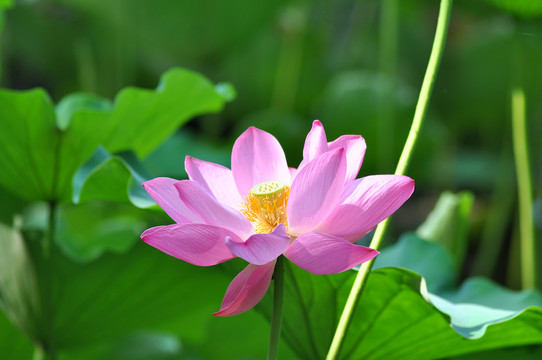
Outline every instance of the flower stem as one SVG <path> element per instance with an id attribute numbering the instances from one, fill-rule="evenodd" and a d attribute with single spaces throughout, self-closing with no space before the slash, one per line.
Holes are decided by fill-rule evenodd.
<path id="1" fill-rule="evenodd" d="M 426 72 L 423 81 L 418 100 L 412 124 L 395 172 L 396 175 L 404 175 L 407 169 L 424 119 L 442 54 L 444 47 L 451 11 L 452 0 L 441 0 L 435 36 Z M 351 322 L 354 312 L 370 270 L 374 262 L 374 258 L 361 266 L 356 277 L 342 314 L 329 350 L 326 359 L 329 360 L 337 359 L 345 339 L 346 333 Z M 381 243 L 389 221 L 386 219 L 378 225 L 370 245 L 371 248 L 378 249 Z"/>
<path id="2" fill-rule="evenodd" d="M 283 313 L 283 304 L 284 282 L 284 260 L 282 255 L 277 258 L 274 273 L 274 285 L 273 312 L 271 326 L 271 330 L 268 351 L 267 360 L 274 360 L 278 358 L 278 352 L 280 337 Z"/>
<path id="3" fill-rule="evenodd" d="M 535 288 L 536 284 L 536 254 L 532 205 L 532 191 L 531 176 L 529 164 L 528 147 L 526 128 L 525 103 L 525 96 L 522 88 L 517 86 L 512 89 L 511 97 L 512 107 L 512 122 L 514 153 L 516 166 L 516 171 L 518 191 L 519 213 L 519 224 L 521 247 L 521 270 L 522 286 L 524 289 Z"/>

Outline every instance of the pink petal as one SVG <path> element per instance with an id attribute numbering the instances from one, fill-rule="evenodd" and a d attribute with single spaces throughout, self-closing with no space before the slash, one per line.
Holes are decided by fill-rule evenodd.
<path id="1" fill-rule="evenodd" d="M 292 168 L 290 167 L 289 169 L 291 181 L 293 182 L 294 179 L 298 172 L 298 169 L 294 168 Z"/>
<path id="2" fill-rule="evenodd" d="M 355 180 L 346 186 L 342 194 L 338 205 L 322 224 L 317 227 L 316 231 L 340 237 L 354 242 L 374 228 L 377 224 L 392 214 L 410 197 L 414 190 L 414 182 L 410 177 L 395 175 L 374 175 Z"/>
<path id="3" fill-rule="evenodd" d="M 187 180 L 177 182 L 174 186 L 177 190 L 180 197 L 189 209 L 200 218 L 202 223 L 216 226 L 227 229 L 236 234 L 243 239 L 245 239 L 252 234 L 253 230 L 252 224 L 239 212 L 225 205 L 220 204 L 204 187 L 195 181 Z"/>
<path id="4" fill-rule="evenodd" d="M 253 127 L 250 127 L 237 139 L 233 147 L 232 154 L 232 172 L 239 192 L 241 196 L 247 196 L 252 187 L 260 183 L 268 181 L 281 181 L 287 184 L 291 183 L 289 171 L 284 153 L 278 141 L 271 134 Z"/>
<path id="5" fill-rule="evenodd" d="M 185 168 L 188 174 L 190 180 L 196 181 L 202 185 L 221 203 L 238 209 L 245 200 L 239 195 L 231 170 L 220 165 L 187 156 L 185 159 Z"/>
<path id="6" fill-rule="evenodd" d="M 263 265 L 275 259 L 283 253 L 290 244 L 290 237 L 286 232 L 286 228 L 283 224 L 279 224 L 271 234 L 256 234 L 251 236 L 245 242 L 240 239 L 226 237 L 226 245 L 234 255 L 241 258 L 254 265 Z"/>
<path id="7" fill-rule="evenodd" d="M 366 149 L 366 145 L 365 141 L 361 136 L 357 135 L 344 135 L 329 143 L 328 146 L 329 150 L 337 149 L 341 147 L 345 149 L 346 153 L 347 164 L 347 168 L 346 183 L 350 182 L 356 178 L 359 172 L 365 153 Z"/>
<path id="8" fill-rule="evenodd" d="M 328 145 L 326 135 L 322 123 L 318 120 L 314 120 L 311 130 L 308 134 L 305 141 L 303 152 L 303 158 L 302 162 L 298 165 L 298 171 L 305 167 L 309 162 L 313 160 L 320 155 L 328 151 Z M 292 183 L 294 178 L 292 176 Z"/>
<path id="9" fill-rule="evenodd" d="M 326 135 L 322 124 L 318 119 L 313 122 L 312 128 L 308 134 L 306 138 L 304 147 L 303 152 L 303 161 L 308 162 L 314 159 L 318 156 L 328 151 L 328 147 Z"/>
<path id="10" fill-rule="evenodd" d="M 228 230 L 213 226 L 202 224 L 176 224 L 172 225 L 154 227 L 147 230 L 141 235 L 141 240 L 167 254 L 198 266 L 209 266 L 224 262 L 235 257 L 226 246 L 225 241 L 225 237 L 237 238 L 237 236 Z"/>
<path id="11" fill-rule="evenodd" d="M 348 270 L 375 257 L 379 252 L 373 249 L 353 244 L 341 238 L 319 233 L 306 233 L 297 238 L 284 253 L 286 257 L 298 266 L 314 274 L 332 274 Z"/>
<path id="12" fill-rule="evenodd" d="M 174 185 L 179 180 L 163 177 L 159 177 L 143 183 L 144 188 L 155 201 L 174 221 L 178 223 L 197 222 L 198 218 L 186 206 L 181 199 Z"/>
<path id="13" fill-rule="evenodd" d="M 312 231 L 328 214 L 334 207 L 342 191 L 345 179 L 346 169 L 346 161 L 344 149 L 340 148 L 329 152 L 318 157 L 309 163 L 298 173 L 291 187 L 287 208 L 289 227 L 289 233 L 293 235 L 298 235 L 303 233 Z"/>
<path id="14" fill-rule="evenodd" d="M 265 295 L 270 284 L 275 264 L 275 260 L 261 266 L 250 264 L 240 273 L 235 277 L 228 287 L 219 312 L 213 314 L 216 316 L 230 316 L 239 314 L 249 310 L 255 306 Z"/>

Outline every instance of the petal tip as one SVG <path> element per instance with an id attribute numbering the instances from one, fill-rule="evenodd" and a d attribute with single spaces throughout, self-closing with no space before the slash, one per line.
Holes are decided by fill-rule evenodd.
<path id="1" fill-rule="evenodd" d="M 219 311 L 214 313 L 211 315 L 218 317 L 222 317 L 233 316 L 231 315 L 224 314 L 224 311 Z"/>

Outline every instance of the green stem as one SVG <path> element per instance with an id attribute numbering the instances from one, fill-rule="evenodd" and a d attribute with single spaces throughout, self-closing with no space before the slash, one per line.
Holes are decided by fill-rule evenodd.
<path id="1" fill-rule="evenodd" d="M 43 359 L 52 360 L 56 359 L 56 353 L 54 343 L 54 330 L 53 321 L 54 317 L 53 310 L 52 292 L 53 284 L 53 261 L 54 243 L 56 223 L 56 217 L 57 205 L 55 201 L 51 201 L 49 204 L 49 212 L 47 233 L 42 247 L 43 263 L 43 291 L 42 306 L 44 327 L 42 357 Z"/>
<path id="2" fill-rule="evenodd" d="M 402 175 L 406 173 L 426 112 L 437 71 L 439 66 L 443 51 L 451 12 L 452 0 L 441 0 L 435 36 L 429 61 L 420 92 L 412 124 L 395 172 L 396 175 Z M 374 259 L 361 265 L 346 303 L 329 350 L 326 359 L 328 360 L 337 359 L 344 341 L 349 326 L 352 320 L 353 314 L 374 261 Z M 378 225 L 370 245 L 371 248 L 378 249 L 380 246 L 389 221 L 386 219 Z"/>
<path id="3" fill-rule="evenodd" d="M 280 337 L 283 314 L 283 304 L 284 282 L 284 261 L 283 256 L 278 256 L 274 272 L 274 285 L 273 312 L 271 324 L 271 330 L 268 351 L 267 360 L 274 360 L 278 358 L 278 352 Z"/>
<path id="4" fill-rule="evenodd" d="M 512 126 L 514 151 L 518 189 L 519 215 L 519 224 L 521 248 L 521 264 L 522 286 L 524 289 L 536 287 L 536 252 L 534 231 L 532 203 L 532 192 L 531 173 L 530 173 L 526 124 L 526 108 L 524 91 L 519 85 L 513 88 L 511 95 L 512 111 Z"/>
<path id="5" fill-rule="evenodd" d="M 42 348 L 38 346 L 37 345 L 34 349 L 34 354 L 33 352 L 32 360 L 45 360 L 46 358 L 45 354 Z"/>

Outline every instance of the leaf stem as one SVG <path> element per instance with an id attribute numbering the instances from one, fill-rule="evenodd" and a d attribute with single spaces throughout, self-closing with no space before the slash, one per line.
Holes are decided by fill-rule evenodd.
<path id="1" fill-rule="evenodd" d="M 452 0 L 441 0 L 435 36 L 427 68 L 421 88 L 412 124 L 395 172 L 396 175 L 402 175 L 406 173 L 426 112 L 437 72 L 443 52 L 451 12 Z M 361 265 L 359 270 L 341 316 L 326 359 L 331 360 L 337 359 L 340 353 L 349 326 L 352 320 L 353 314 L 374 261 L 373 259 Z M 370 245 L 371 248 L 378 249 L 380 246 L 389 222 L 388 218 L 378 225 Z"/>
<path id="2" fill-rule="evenodd" d="M 32 360 L 45 360 L 46 358 L 46 356 L 43 350 L 40 346 L 35 346 L 32 358 Z"/>
<path id="3" fill-rule="evenodd" d="M 42 355 L 43 359 L 52 360 L 56 359 L 56 353 L 54 343 L 53 318 L 54 320 L 52 295 L 53 293 L 53 258 L 56 221 L 57 203 L 54 201 L 50 201 L 49 206 L 48 223 L 47 232 L 42 247 L 43 265 L 44 263 L 43 277 L 44 281 L 42 289 L 43 289 L 42 298 L 42 307 L 44 327 L 43 342 L 43 353 Z"/>
<path id="4" fill-rule="evenodd" d="M 271 330 L 268 351 L 267 360 L 274 360 L 278 358 L 278 352 L 280 337 L 283 314 L 283 304 L 284 282 L 284 260 L 282 255 L 277 258 L 274 273 L 274 285 L 273 312 L 271 324 Z"/>
<path id="5" fill-rule="evenodd" d="M 522 286 L 524 289 L 535 288 L 536 284 L 536 251 L 534 229 L 533 221 L 534 217 L 532 207 L 532 191 L 531 174 L 529 164 L 528 145 L 526 127 L 526 112 L 525 95 L 523 90 L 520 86 L 515 86 L 511 91 L 513 144 L 515 160 L 518 191 L 519 213 L 519 224 L 521 248 L 521 270 Z"/>

